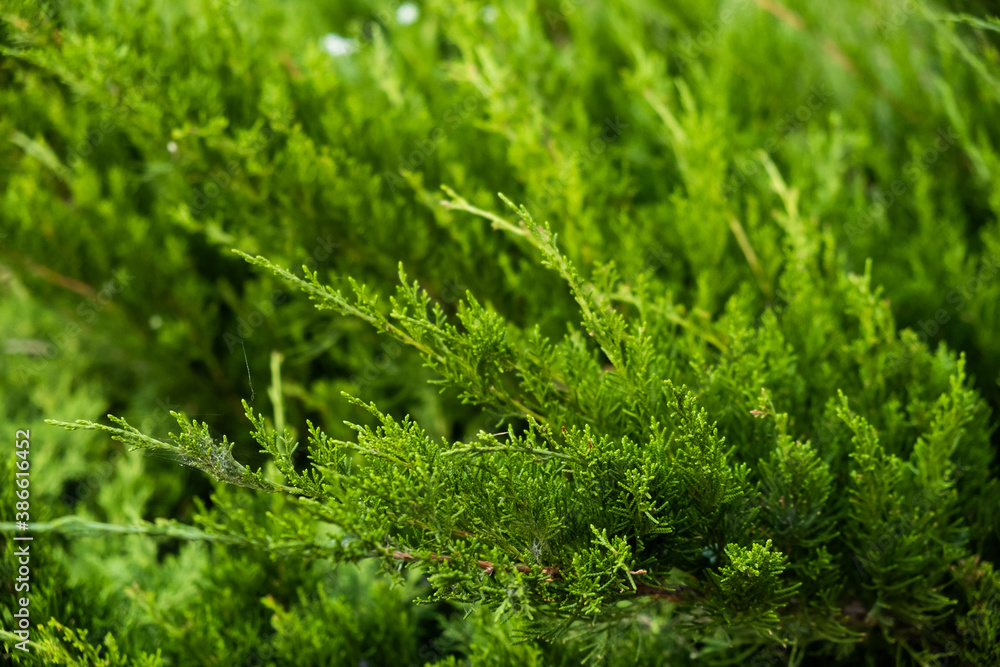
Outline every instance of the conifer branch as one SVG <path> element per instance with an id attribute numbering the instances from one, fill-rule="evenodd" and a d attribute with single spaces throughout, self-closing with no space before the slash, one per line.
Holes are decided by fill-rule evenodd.
<path id="1" fill-rule="evenodd" d="M 706 599 L 706 594 L 688 586 L 681 585 L 672 588 L 652 585 L 639 582 L 634 587 L 635 597 L 649 597 L 666 600 L 672 602 L 690 602 L 697 599 Z M 410 563 L 418 563 L 422 561 L 435 562 L 448 562 L 452 560 L 451 556 L 430 553 L 423 557 L 416 556 L 409 552 L 383 548 L 383 554 L 394 559 Z M 539 571 L 544 577 L 547 582 L 558 581 L 563 579 L 560 568 L 547 566 L 534 567 L 521 564 L 515 565 L 512 569 L 522 574 L 531 574 Z M 493 575 L 496 569 L 493 563 L 487 560 L 477 560 L 475 565 L 487 575 Z M 631 575 L 647 575 L 646 570 L 636 570 L 629 573 Z"/>
<path id="2" fill-rule="evenodd" d="M 46 419 L 46 423 L 69 430 L 89 430 L 110 433 L 112 438 L 134 448 L 143 449 L 171 456 L 181 463 L 201 470 L 216 480 L 261 491 L 291 493 L 303 493 L 299 489 L 265 479 L 260 471 L 254 472 L 235 460 L 231 454 L 233 446 L 224 436 L 221 442 L 217 442 L 210 433 L 207 425 L 188 420 L 181 414 L 171 411 L 171 416 L 175 418 L 181 427 L 180 435 L 169 434 L 173 442 L 164 442 L 142 433 L 123 419 L 109 414 L 108 419 L 118 424 L 120 428 L 83 420 L 70 423 Z"/>

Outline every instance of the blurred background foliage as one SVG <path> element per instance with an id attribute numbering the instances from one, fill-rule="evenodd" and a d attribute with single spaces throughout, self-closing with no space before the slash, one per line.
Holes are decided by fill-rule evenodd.
<path id="1" fill-rule="evenodd" d="M 398 261 L 449 311 L 468 289 L 514 322 L 560 336 L 576 308 L 568 292 L 515 241 L 439 206 L 439 184 L 449 184 L 476 205 L 494 211 L 499 190 L 554 226 L 569 257 L 581 265 L 613 259 L 624 278 L 651 271 L 669 287 L 671 300 L 697 321 L 716 321 L 736 293 L 760 314 L 793 299 L 777 288 L 782 229 L 771 212 L 784 206 L 758 156 L 764 150 L 796 193 L 800 215 L 836 240 L 835 267 L 862 274 L 867 259 L 899 326 L 966 354 L 976 387 L 995 408 L 1000 396 L 1000 122 L 1000 29 L 992 2 L 852 1 L 611 2 L 409 3 L 220 0 L 4 1 L 0 15 L 0 432 L 32 428 L 32 519 L 43 520 L 70 513 L 117 524 L 163 516 L 184 520 L 214 493 L 236 494 L 171 461 L 130 454 L 105 437 L 69 433 L 42 425 L 42 418 L 98 420 L 111 411 L 153 435 L 165 435 L 176 409 L 229 434 L 246 433 L 240 399 L 302 432 L 307 418 L 339 438 L 370 417 L 340 398 L 341 390 L 376 402 L 386 413 L 414 416 L 432 437 L 466 438 L 497 421 L 435 387 L 414 353 L 378 336 L 363 323 L 323 315 L 285 285 L 230 254 L 234 247 L 287 266 L 310 265 L 325 279 L 349 274 L 384 292 L 396 283 Z M 18 663 L 90 664 L 108 632 L 128 659 L 169 665 L 346 664 L 572 664 L 584 657 L 573 646 L 518 643 L 517 632 L 482 613 L 441 605 L 411 605 L 428 588 L 416 572 L 395 588 L 371 569 L 312 565 L 304 569 L 224 546 L 112 536 L 83 540 L 52 537 L 34 543 L 32 612 L 40 652 Z M 607 659 L 614 664 L 663 664 L 664 655 L 686 656 L 652 617 L 623 630 Z M 263 514 L 279 500 L 246 494 L 239 502 Z M 282 396 L 272 395 L 274 350 L 281 351 Z M 259 464 L 256 448 L 238 443 L 237 459 Z M 740 234 L 754 239 L 757 266 L 747 262 Z M 3 590 L 0 614 L 9 628 L 11 592 Z M 4 481 L 12 478 L 12 456 L 0 460 Z"/>

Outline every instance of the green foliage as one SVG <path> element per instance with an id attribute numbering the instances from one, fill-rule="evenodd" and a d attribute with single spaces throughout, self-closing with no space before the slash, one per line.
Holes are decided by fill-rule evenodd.
<path id="1" fill-rule="evenodd" d="M 997 664 L 1000 510 L 995 412 L 1000 376 L 1000 179 L 1000 40 L 988 3 L 884 2 L 507 3 L 425 2 L 411 25 L 390 4 L 133 0 L 129 2 L 8 3 L 0 12 L 0 346 L 1 429 L 32 428 L 34 657 L 11 651 L 12 592 L 0 587 L 3 650 L 22 664 L 580 664 Z M 318 46 L 330 31 L 355 40 L 339 57 Z"/>
<path id="2" fill-rule="evenodd" d="M 87 641 L 87 630 L 79 631 L 63 626 L 51 618 L 47 625 L 41 629 L 41 634 L 52 638 L 34 642 L 29 645 L 32 652 L 47 664 L 77 667 L 91 666 L 110 667 L 124 667 L 128 665 L 137 665 L 143 667 L 160 667 L 163 663 L 158 654 L 150 655 L 143 653 L 132 656 L 124 655 L 120 650 L 113 635 L 108 633 L 99 647 Z M 4 640 L 14 643 L 19 640 L 14 634 L 4 632 Z"/>

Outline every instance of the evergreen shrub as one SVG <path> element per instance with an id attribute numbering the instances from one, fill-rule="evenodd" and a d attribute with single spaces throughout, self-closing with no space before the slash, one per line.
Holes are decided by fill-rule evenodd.
<path id="1" fill-rule="evenodd" d="M 995 427 L 1000 375 L 1000 26 L 989 3 L 731 2 L 322 3 L 207 0 L 49 3 L 11 0 L 0 15 L 0 265 L 5 433 L 32 427 L 32 651 L 15 649 L 13 523 L 4 523 L 3 652 L 15 664 L 279 665 L 824 664 L 1000 665 L 1000 484 Z M 13 448 L 0 461 L 4 480 L 15 475 Z M 0 502 L 13 509 L 16 489 L 5 481 Z"/>

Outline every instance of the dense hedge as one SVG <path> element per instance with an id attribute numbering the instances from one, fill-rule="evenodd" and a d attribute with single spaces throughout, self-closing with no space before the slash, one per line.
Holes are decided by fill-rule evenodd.
<path id="1" fill-rule="evenodd" d="M 1000 377 L 1000 26 L 988 4 L 731 2 L 346 3 L 220 1 L 9 2 L 0 9 L 0 375 L 2 432 L 31 427 L 33 522 L 32 655 L 13 649 L 12 541 L 5 523 L 0 639 L 16 664 L 576 664 L 585 657 L 611 664 L 1000 664 L 1000 532 L 995 429 Z M 96 433 L 71 433 L 43 423 L 83 419 Z M 132 454 L 102 431 L 113 430 L 154 457 Z M 2 479 L 14 479 L 13 450 L 3 449 Z M 15 489 L 5 481 L 0 496 L 8 522 Z M 253 439 L 242 402 L 254 411 Z"/>

